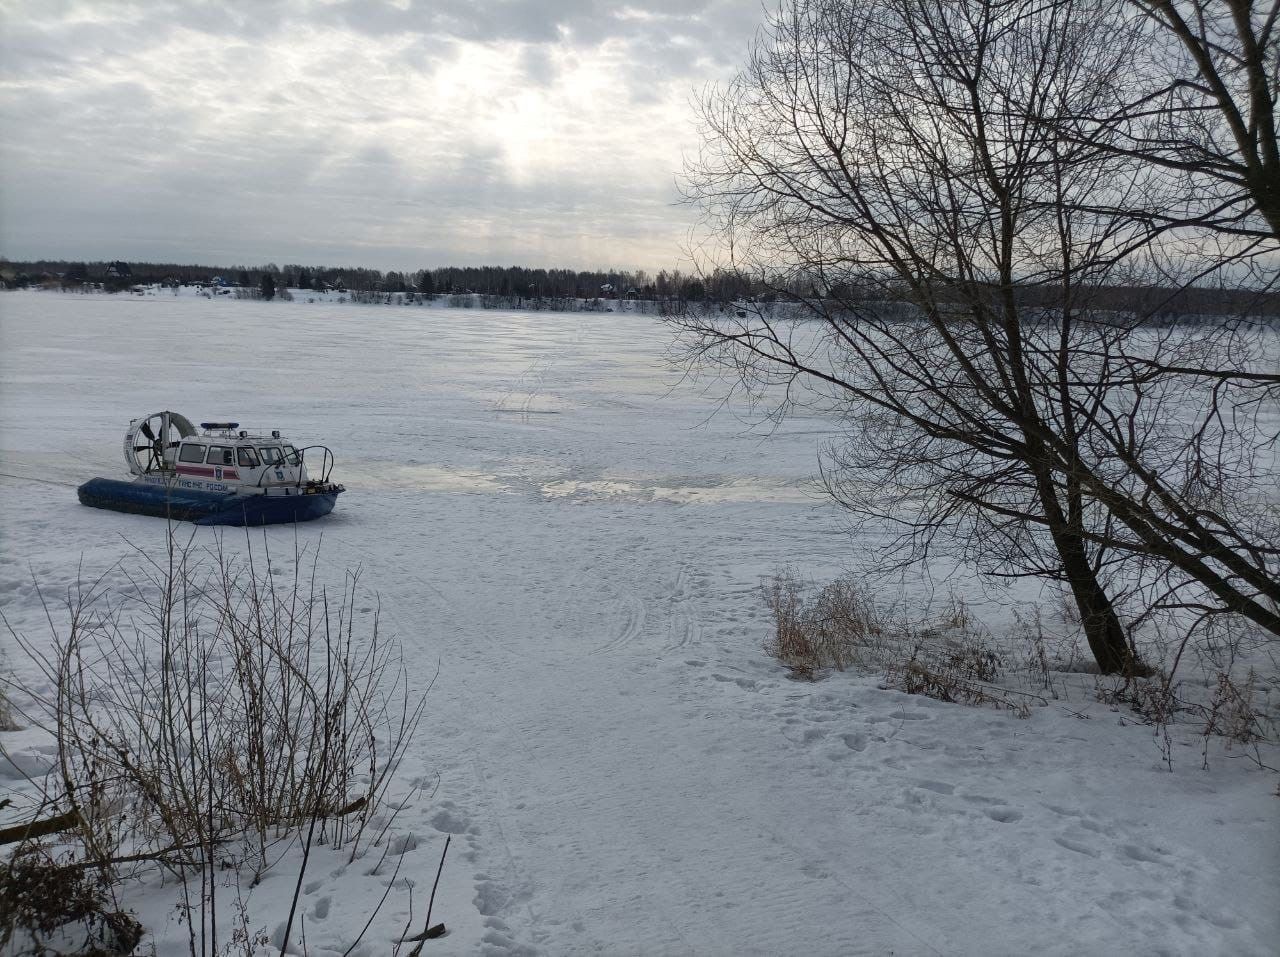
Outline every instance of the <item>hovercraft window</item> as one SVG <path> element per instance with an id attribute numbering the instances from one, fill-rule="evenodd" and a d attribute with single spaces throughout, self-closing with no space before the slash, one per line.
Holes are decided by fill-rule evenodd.
<path id="1" fill-rule="evenodd" d="M 289 464 L 295 466 L 300 463 L 300 457 L 296 449 L 290 445 L 284 446 L 285 456 Z"/>
<path id="2" fill-rule="evenodd" d="M 280 449 L 275 447 L 264 447 L 260 450 L 264 462 L 270 465 L 277 465 L 281 463 L 283 459 Z"/>
<path id="3" fill-rule="evenodd" d="M 254 468 L 258 466 L 258 458 L 253 448 L 249 447 L 237 447 L 237 462 L 240 467 Z"/>
<path id="4" fill-rule="evenodd" d="M 179 461 L 185 463 L 202 463 L 204 460 L 206 446 L 198 444 L 183 444 L 179 453 Z"/>
<path id="5" fill-rule="evenodd" d="M 226 447 L 210 446 L 207 460 L 207 464 L 229 466 L 233 464 L 233 452 L 231 448 Z"/>

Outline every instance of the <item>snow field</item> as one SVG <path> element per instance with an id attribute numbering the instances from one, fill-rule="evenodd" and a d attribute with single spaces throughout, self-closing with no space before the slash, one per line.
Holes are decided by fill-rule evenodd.
<path id="1" fill-rule="evenodd" d="M 226 417 L 332 447 L 346 492 L 330 518 L 265 534 L 274 556 L 318 546 L 331 581 L 359 565 L 367 617 L 380 599 L 383 633 L 397 635 L 423 688 L 439 671 L 423 724 L 392 792 L 411 798 L 392 824 L 393 852 L 348 864 L 320 848 L 308 868 L 303 897 L 308 953 L 341 954 L 399 873 L 360 953 L 385 954 L 409 918 L 408 877 L 419 923 L 446 834 L 454 837 L 432 918 L 451 929 L 424 954 L 1270 954 L 1280 936 L 1280 861 L 1274 777 L 1216 745 L 1203 772 L 1198 736 L 1175 727 L 1173 772 L 1166 769 L 1151 730 L 1091 699 L 1084 676 L 1069 700 L 1034 709 L 1029 719 L 904 695 L 850 673 L 812 684 L 792 681 L 761 649 L 770 629 L 759 580 L 787 563 L 822 581 L 867 559 L 811 484 L 826 422 L 796 417 L 766 439 L 662 364 L 668 334 L 654 319 L 623 315 L 391 310 L 348 305 L 11 293 L 0 300 L 0 611 L 33 641 L 48 633 L 33 580 L 51 595 L 131 552 L 163 547 L 164 522 L 79 507 L 73 487 L 90 476 L 120 474 L 119 441 L 129 417 L 169 407 L 197 420 Z M 186 952 L 172 883 L 125 889 L 162 956 Z M 294 854 L 245 895 L 253 925 L 280 936 L 298 867 Z M 51 757 L 38 731 L 0 734 L 2 787 L 19 790 Z M 1010 627 L 1009 612 L 965 590 L 974 613 L 998 634 Z M 964 582 L 912 585 L 907 600 L 921 604 Z M 6 645 L 8 664 L 32 686 L 35 671 Z M 224 548 L 246 550 L 243 532 L 224 530 Z"/>

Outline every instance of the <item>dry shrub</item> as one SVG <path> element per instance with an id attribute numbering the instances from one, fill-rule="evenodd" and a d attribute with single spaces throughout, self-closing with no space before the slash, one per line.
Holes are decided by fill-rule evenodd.
<path id="1" fill-rule="evenodd" d="M 1173 761 L 1173 742 L 1169 728 L 1178 713 L 1186 708 L 1177 695 L 1177 687 L 1166 674 L 1151 669 L 1146 675 L 1125 677 L 1119 684 L 1103 676 L 1097 677 L 1095 685 L 1095 697 L 1115 710 L 1124 705 L 1143 722 L 1153 727 L 1163 760 L 1171 772 Z"/>
<path id="2" fill-rule="evenodd" d="M 45 847 L 28 842 L 0 863 L 0 951 L 7 954 L 24 955 L 74 954 L 84 957 L 131 954 L 143 935 L 142 928 L 133 917 L 120 911 L 110 900 L 110 887 L 102 872 L 71 861 L 57 861 Z"/>
<path id="3" fill-rule="evenodd" d="M 819 656 L 839 670 L 866 664 L 884 650 L 889 615 L 860 584 L 847 577 L 830 582 L 818 594 L 814 603 L 812 628 L 816 635 Z"/>
<path id="4" fill-rule="evenodd" d="M 889 684 L 911 694 L 919 694 L 946 702 L 1002 708 L 1022 717 L 1028 717 L 1030 702 L 1045 703 L 1042 697 L 999 687 L 995 683 L 1005 671 L 1005 661 L 992 646 L 989 633 L 976 624 L 967 611 L 963 616 L 946 615 L 939 624 L 919 630 L 906 660 L 899 657 L 889 661 L 884 670 Z"/>
<path id="5" fill-rule="evenodd" d="M 1145 723 L 1157 724 L 1169 722 L 1180 708 L 1175 691 L 1163 673 L 1154 679 L 1096 675 L 1094 679 L 1094 698 L 1115 710 L 1126 708 Z"/>
<path id="6" fill-rule="evenodd" d="M 1175 716 L 1183 707 L 1178 698 L 1176 686 L 1172 686 L 1162 674 L 1157 673 L 1151 678 L 1135 678 L 1127 684 L 1127 691 L 1122 698 L 1134 713 L 1151 725 L 1166 726 L 1175 720 Z"/>
<path id="7" fill-rule="evenodd" d="M 45 705 L 58 748 L 58 781 L 53 791 L 61 810 L 75 812 L 81 823 L 78 835 L 87 859 L 107 869 L 128 861 L 158 862 L 180 874 L 213 872 L 214 867 L 247 865 L 257 881 L 278 856 L 273 847 L 301 833 L 356 855 L 421 716 L 425 692 L 413 692 L 397 645 L 380 634 L 377 616 L 361 620 L 355 609 L 359 575 L 349 575 L 341 593 L 332 597 L 318 579 L 315 560 L 295 552 L 287 573 L 274 567 L 266 546 L 234 558 L 217 545 L 208 549 L 180 546 L 170 537 L 168 551 L 158 562 L 141 553 L 117 569 L 129 587 L 108 591 L 102 580 L 77 587 L 67 600 L 68 627 L 55 635 L 54 653 L 43 657 L 28 643 L 57 692 Z"/>
<path id="8" fill-rule="evenodd" d="M 825 669 L 845 670 L 851 667 L 866 667 L 883 651 L 889 614 L 880 608 L 862 584 L 848 577 L 835 580 L 820 589 L 810 602 L 805 599 L 806 585 L 792 572 L 784 569 L 763 584 L 764 598 L 774 617 L 774 633 L 765 650 L 788 667 L 793 677 L 813 680 Z"/>
<path id="9" fill-rule="evenodd" d="M 969 635 L 946 652 L 945 662 L 948 671 L 968 680 L 990 683 L 996 681 L 1004 671 L 1004 660 L 993 650 L 980 640 Z"/>
<path id="10" fill-rule="evenodd" d="M 914 656 L 904 664 L 890 668 L 887 676 L 891 683 L 906 693 L 922 695 L 946 702 L 980 706 L 989 705 L 1011 711 L 1020 717 L 1028 717 L 1030 713 L 1028 701 L 1015 700 L 1005 690 L 982 684 L 977 680 L 965 677 L 961 671 L 951 667 L 935 668 L 927 665 Z"/>
<path id="11" fill-rule="evenodd" d="M 1014 614 L 1016 625 L 1014 634 L 1024 643 L 1023 665 L 1020 670 L 1029 685 L 1055 699 L 1059 698 L 1058 681 L 1054 673 L 1062 669 L 1060 664 L 1056 665 L 1052 662 L 1049 647 L 1049 638 L 1046 632 L 1040 607 L 1037 603 L 1024 613 L 1015 609 Z"/>
<path id="12" fill-rule="evenodd" d="M 1277 740 L 1276 722 L 1266 709 L 1259 692 L 1260 679 L 1252 668 L 1241 682 L 1222 670 L 1212 678 L 1212 689 L 1207 702 L 1191 687 L 1191 693 L 1184 695 L 1184 686 L 1163 672 L 1154 672 L 1150 678 L 1129 678 L 1116 685 L 1099 678 L 1095 690 L 1097 699 L 1115 708 L 1125 706 L 1144 723 L 1155 727 L 1166 764 L 1172 767 L 1172 744 L 1170 728 L 1181 714 L 1203 719 L 1203 764 L 1208 767 L 1209 743 L 1214 738 L 1225 739 L 1227 750 L 1240 746 L 1251 760 L 1263 767 L 1260 745 Z"/>

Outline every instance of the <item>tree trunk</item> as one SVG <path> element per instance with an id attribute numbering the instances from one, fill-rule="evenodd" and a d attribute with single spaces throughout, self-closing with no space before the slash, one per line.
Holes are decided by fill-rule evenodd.
<path id="1" fill-rule="evenodd" d="M 1065 528 L 1053 528 L 1051 532 L 1062 562 L 1062 569 L 1073 594 L 1087 641 L 1102 674 L 1138 674 L 1143 670 L 1133 654 L 1117 614 L 1091 565 L 1082 539 Z"/>
<path id="2" fill-rule="evenodd" d="M 1146 671 L 1134 654 L 1117 614 L 1091 563 L 1080 523 L 1082 519 L 1074 508 L 1069 516 L 1064 511 L 1040 440 L 1028 435 L 1028 446 L 1032 453 L 1033 471 L 1047 526 L 1061 564 L 1061 569 L 1074 597 L 1087 642 L 1101 673 L 1135 675 Z"/>

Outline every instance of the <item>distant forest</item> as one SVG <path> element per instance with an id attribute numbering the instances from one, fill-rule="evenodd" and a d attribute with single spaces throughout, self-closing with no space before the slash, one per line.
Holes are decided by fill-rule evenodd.
<path id="1" fill-rule="evenodd" d="M 515 300 L 617 299 L 726 303 L 748 299 L 758 300 L 822 298 L 853 302 L 884 298 L 884 289 L 865 297 L 856 289 L 837 283 L 826 286 L 805 276 L 775 283 L 720 269 L 708 275 L 685 274 L 677 270 L 661 270 L 654 276 L 645 271 L 581 271 L 510 266 L 448 266 L 405 272 L 346 266 L 305 266 L 296 264 L 255 266 L 211 266 L 150 262 L 41 260 L 21 261 L 0 259 L 0 283 L 6 288 L 37 286 L 64 288 L 95 284 L 110 292 L 138 285 L 166 285 L 220 284 L 255 290 L 262 287 L 344 291 L 370 298 L 377 294 L 413 293 L 425 296 L 472 294 Z M 1280 317 L 1280 292 L 1192 287 L 1177 289 L 1148 286 L 1112 286 L 1092 289 L 1079 300 L 1082 307 L 1144 313 L 1160 318 L 1214 314 L 1236 314 L 1271 318 Z M 1026 286 L 1017 295 L 1029 307 L 1043 297 L 1049 306 L 1056 292 Z"/>
<path id="2" fill-rule="evenodd" d="M 428 295 L 465 293 L 536 298 L 619 298 L 703 300 L 707 298 L 732 299 L 751 294 L 750 284 L 724 273 L 708 279 L 665 270 L 652 275 L 644 271 L 577 271 L 566 269 L 535 269 L 515 266 L 443 267 L 405 272 L 346 266 L 305 266 L 297 264 L 254 266 L 210 266 L 186 264 L 108 261 L 84 262 L 57 260 L 21 261 L 0 260 L 0 277 L 8 287 L 35 285 L 96 283 L 108 288 L 124 288 L 136 284 L 209 284 L 219 281 L 241 287 L 260 287 L 265 276 L 271 276 L 276 286 L 298 289 L 344 289 L 352 292 L 415 293 Z"/>

